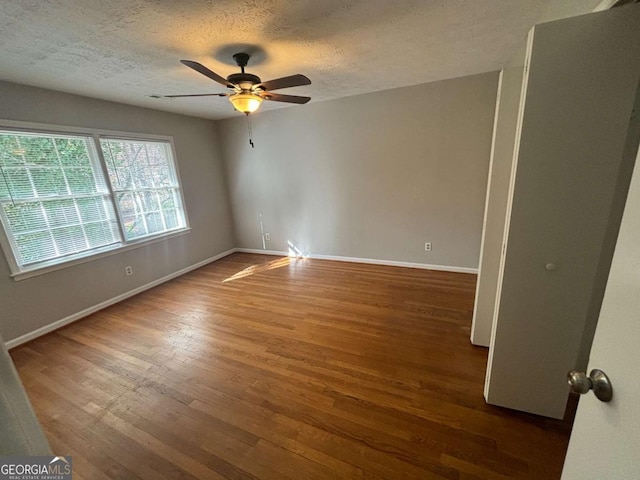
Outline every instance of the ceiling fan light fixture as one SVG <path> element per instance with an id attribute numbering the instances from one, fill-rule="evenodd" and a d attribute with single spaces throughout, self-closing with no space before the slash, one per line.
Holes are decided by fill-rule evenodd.
<path id="1" fill-rule="evenodd" d="M 247 115 L 256 111 L 260 106 L 263 100 L 261 96 L 251 93 L 247 92 L 239 92 L 228 97 L 233 106 L 236 110 Z"/>

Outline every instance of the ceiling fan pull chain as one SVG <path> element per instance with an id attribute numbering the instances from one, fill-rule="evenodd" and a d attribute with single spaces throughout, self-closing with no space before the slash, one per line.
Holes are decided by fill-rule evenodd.
<path id="1" fill-rule="evenodd" d="M 249 114 L 247 113 L 246 115 L 248 131 L 249 139 L 249 143 L 253 149 L 254 148 L 255 148 L 252 138 L 252 128 Z"/>

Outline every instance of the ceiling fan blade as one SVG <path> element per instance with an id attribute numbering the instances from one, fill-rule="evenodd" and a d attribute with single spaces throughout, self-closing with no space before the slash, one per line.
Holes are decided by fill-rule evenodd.
<path id="1" fill-rule="evenodd" d="M 156 94 L 150 95 L 150 97 L 155 98 L 171 98 L 192 97 L 197 97 L 214 96 L 218 96 L 222 97 L 230 95 L 226 93 L 214 93 L 212 94 L 194 94 L 172 95 L 160 95 Z"/>
<path id="2" fill-rule="evenodd" d="M 267 100 L 282 102 L 300 104 L 305 104 L 311 100 L 311 97 L 289 95 L 273 93 L 269 92 L 264 92 L 261 96 Z"/>
<path id="3" fill-rule="evenodd" d="M 234 84 L 231 83 L 224 78 L 209 69 L 201 64 L 200 63 L 188 60 L 181 60 L 181 63 L 185 65 L 215 81 L 225 86 L 233 88 Z"/>
<path id="4" fill-rule="evenodd" d="M 305 76 L 301 74 L 298 74 L 289 76 L 263 82 L 255 86 L 264 90 L 269 91 L 285 88 L 307 85 L 311 85 L 311 80 Z"/>

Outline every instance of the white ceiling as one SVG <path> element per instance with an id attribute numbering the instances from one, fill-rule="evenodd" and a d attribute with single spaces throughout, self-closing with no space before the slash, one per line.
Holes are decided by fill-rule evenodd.
<path id="1" fill-rule="evenodd" d="M 254 54 L 246 70 L 266 80 L 296 73 L 306 74 L 313 85 L 282 90 L 278 93 L 306 95 L 320 101 L 501 69 L 535 23 L 591 12 L 601 0 L 173 0 L 1 0 L 0 5 L 0 79 L 151 108 L 216 119 L 237 116 L 226 98 L 152 99 L 149 94 L 220 93 L 226 89 L 179 63 L 180 58 L 198 61 L 224 77 L 239 70 L 230 56 L 240 50 Z M 265 101 L 262 109 L 303 107 Z"/>

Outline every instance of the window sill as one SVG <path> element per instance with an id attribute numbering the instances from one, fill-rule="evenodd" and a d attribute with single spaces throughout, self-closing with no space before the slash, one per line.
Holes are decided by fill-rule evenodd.
<path id="1" fill-rule="evenodd" d="M 87 256 L 71 259 L 62 263 L 57 263 L 49 265 L 36 267 L 15 272 L 10 275 L 15 281 L 19 281 L 70 267 L 114 255 L 162 241 L 181 236 L 188 233 L 192 230 L 188 227 L 165 234 L 149 238 L 142 239 L 136 242 L 131 242 L 125 245 L 117 245 Z"/>

